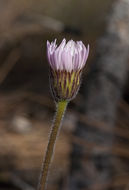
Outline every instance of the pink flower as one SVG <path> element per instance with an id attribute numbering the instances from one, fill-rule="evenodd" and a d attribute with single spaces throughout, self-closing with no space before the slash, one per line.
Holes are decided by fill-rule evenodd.
<path id="1" fill-rule="evenodd" d="M 76 95 L 79 89 L 81 81 L 81 76 L 82 70 L 84 67 L 86 63 L 89 53 L 89 46 L 88 44 L 87 49 L 84 44 L 80 41 L 75 42 L 71 40 L 66 43 L 66 39 L 63 39 L 60 45 L 57 48 L 56 39 L 55 41 L 50 43 L 51 42 L 47 41 L 47 54 L 48 60 L 50 67 L 50 81 L 52 93 L 56 101 L 65 100 L 69 100 L 73 99 Z"/>
<path id="2" fill-rule="evenodd" d="M 86 49 L 85 45 L 81 41 L 73 42 L 75 41 L 71 40 L 66 43 L 66 39 L 63 39 L 60 45 L 57 48 L 56 39 L 55 41 L 50 43 L 51 42 L 47 41 L 47 54 L 49 63 L 52 69 L 57 71 L 58 70 L 62 71 L 63 70 L 68 72 L 82 70 L 85 65 L 88 57 L 89 51 L 89 44 Z"/>

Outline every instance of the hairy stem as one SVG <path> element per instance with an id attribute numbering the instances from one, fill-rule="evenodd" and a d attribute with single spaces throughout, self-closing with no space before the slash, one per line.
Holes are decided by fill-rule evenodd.
<path id="1" fill-rule="evenodd" d="M 61 101 L 57 103 L 57 110 L 54 122 L 52 126 L 52 130 L 51 131 L 49 140 L 46 153 L 45 156 L 45 157 L 42 168 L 40 177 L 38 186 L 37 190 L 45 190 L 46 186 L 46 182 L 50 165 L 52 158 L 53 153 L 56 140 L 59 130 L 60 126 L 61 126 L 61 122 L 63 118 L 63 116 L 65 112 L 68 102 L 66 101 Z"/>

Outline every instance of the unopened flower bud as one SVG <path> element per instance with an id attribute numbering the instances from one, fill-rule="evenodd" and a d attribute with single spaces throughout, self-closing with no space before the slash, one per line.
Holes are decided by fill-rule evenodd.
<path id="1" fill-rule="evenodd" d="M 59 46 L 57 48 L 56 41 L 49 43 L 51 42 L 47 41 L 47 55 L 50 67 L 50 83 L 53 96 L 56 101 L 66 100 L 68 101 L 74 98 L 76 95 L 78 91 L 80 86 L 81 78 L 82 71 L 86 63 L 88 57 L 89 51 L 89 44 L 87 48 L 86 48 L 84 44 L 80 41 L 75 42 L 71 39 L 67 44 L 65 39 L 63 39 L 63 40 Z"/>

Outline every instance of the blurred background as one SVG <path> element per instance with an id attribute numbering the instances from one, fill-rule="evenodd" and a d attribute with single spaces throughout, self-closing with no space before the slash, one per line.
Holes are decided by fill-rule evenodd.
<path id="1" fill-rule="evenodd" d="M 37 186 L 40 170 L 48 139 L 51 124 L 55 110 L 55 106 L 49 88 L 49 80 L 48 65 L 46 57 L 46 40 L 53 41 L 56 37 L 59 44 L 63 38 L 83 41 L 85 45 L 90 44 L 90 55 L 84 72 L 82 85 L 79 93 L 75 100 L 70 103 L 65 117 L 60 135 L 57 141 L 54 157 L 49 175 L 48 184 L 48 190 L 129 190 L 129 86 L 128 88 L 129 80 L 128 74 L 129 66 L 129 0 L 65 0 L 61 1 L 43 0 L 0 0 L 0 190 L 34 190 Z"/>

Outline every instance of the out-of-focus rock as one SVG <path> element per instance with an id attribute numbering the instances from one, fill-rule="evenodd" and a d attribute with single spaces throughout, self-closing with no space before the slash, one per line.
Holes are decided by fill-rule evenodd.
<path id="1" fill-rule="evenodd" d="M 25 134 L 31 131 L 32 127 L 32 124 L 29 120 L 29 119 L 23 116 L 19 116 L 21 115 L 17 116 L 16 114 L 12 120 L 11 126 L 11 130 L 13 130 L 15 132 Z"/>

